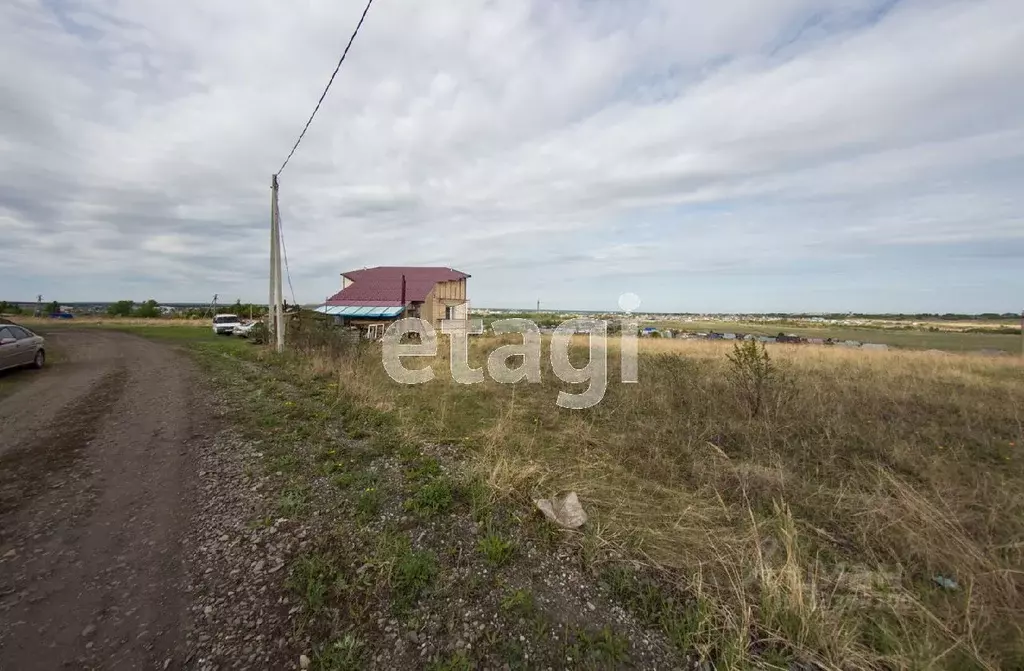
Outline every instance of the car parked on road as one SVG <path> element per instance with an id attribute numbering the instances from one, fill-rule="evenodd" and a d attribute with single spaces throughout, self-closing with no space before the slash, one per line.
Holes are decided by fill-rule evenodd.
<path id="1" fill-rule="evenodd" d="M 241 325 L 239 317 L 233 314 L 219 314 L 214 316 L 212 327 L 214 334 L 221 335 L 232 335 L 236 327 Z"/>
<path id="2" fill-rule="evenodd" d="M 0 329 L 0 371 L 25 366 L 32 366 L 38 369 L 43 367 L 45 362 L 45 342 L 43 338 L 23 327 L 13 324 L 1 324 Z"/>

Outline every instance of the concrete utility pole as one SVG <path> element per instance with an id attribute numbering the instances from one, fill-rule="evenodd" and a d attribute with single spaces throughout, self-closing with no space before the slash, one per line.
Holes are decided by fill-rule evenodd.
<path id="1" fill-rule="evenodd" d="M 42 316 L 42 303 L 43 297 L 40 293 L 37 297 L 37 308 L 35 316 Z"/>
<path id="2" fill-rule="evenodd" d="M 277 176 L 275 173 L 272 177 L 271 225 L 270 268 L 270 302 L 269 325 L 275 337 L 275 348 L 278 353 L 284 350 L 284 317 L 282 308 L 283 294 L 281 266 L 280 233 L 278 215 L 278 183 Z"/>
<path id="3" fill-rule="evenodd" d="M 269 343 L 275 328 L 275 314 L 274 310 L 275 294 L 275 275 L 277 268 L 275 256 L 276 225 L 277 185 L 276 175 L 273 175 L 272 181 L 271 218 L 270 243 L 270 254 L 269 289 L 267 320 L 267 342 Z"/>

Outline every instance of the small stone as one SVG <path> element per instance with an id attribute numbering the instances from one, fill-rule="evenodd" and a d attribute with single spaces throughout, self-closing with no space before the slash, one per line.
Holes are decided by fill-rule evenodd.
<path id="1" fill-rule="evenodd" d="M 306 654 L 301 654 L 299 660 L 300 668 L 304 670 L 309 668 L 311 663 L 310 659 Z"/>
<path id="2" fill-rule="evenodd" d="M 11 559 L 15 557 L 16 555 L 16 550 L 12 548 L 3 555 L 3 559 Z"/>
<path id="3" fill-rule="evenodd" d="M 210 606 L 206 606 L 204 609 L 204 613 L 206 616 L 210 616 L 213 612 L 213 608 Z"/>
<path id="4" fill-rule="evenodd" d="M 220 542 L 227 542 L 231 539 L 230 538 L 228 534 L 225 534 L 220 537 Z"/>
<path id="5" fill-rule="evenodd" d="M 84 638 L 88 638 L 92 636 L 96 633 L 96 626 L 93 624 L 89 624 L 82 630 L 81 635 Z"/>

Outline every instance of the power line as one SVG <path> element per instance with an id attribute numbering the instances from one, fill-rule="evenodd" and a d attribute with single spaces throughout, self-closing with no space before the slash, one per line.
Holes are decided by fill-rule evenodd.
<path id="1" fill-rule="evenodd" d="M 277 173 L 279 175 L 285 168 L 309 128 L 312 121 L 320 107 L 339 70 L 363 23 L 373 0 L 368 0 L 357 25 L 350 38 L 324 90 L 298 138 Z"/>
<path id="2" fill-rule="evenodd" d="M 288 261 L 287 251 L 284 239 L 283 229 L 281 225 L 282 219 L 280 214 L 279 206 L 276 211 L 278 226 L 278 233 L 282 248 L 286 276 L 293 300 L 294 305 L 298 306 L 298 304 L 292 283 Z"/>

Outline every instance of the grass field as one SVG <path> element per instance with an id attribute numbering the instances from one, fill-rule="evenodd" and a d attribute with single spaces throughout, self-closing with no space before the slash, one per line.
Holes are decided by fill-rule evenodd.
<path id="1" fill-rule="evenodd" d="M 1016 355 L 1021 352 L 1022 342 L 1020 335 L 949 330 L 930 331 L 925 329 L 877 328 L 859 328 L 839 326 L 795 326 L 764 323 L 720 322 L 662 322 L 657 327 L 690 331 L 734 332 L 774 336 L 781 332 L 809 338 L 828 338 L 885 344 L 894 347 L 913 349 L 935 349 L 951 351 L 1002 350 Z"/>
<path id="2" fill-rule="evenodd" d="M 310 410 L 320 423 L 335 408 L 365 408 L 375 423 L 359 430 L 377 443 L 391 443 L 397 430 L 401 445 L 452 445 L 467 480 L 487 483 L 494 497 L 517 510 L 528 527 L 534 497 L 576 490 L 591 517 L 584 529 L 561 539 L 560 557 L 567 547 L 623 607 L 641 621 L 660 628 L 678 648 L 724 668 L 786 668 L 793 662 L 814 663 L 828 669 L 875 668 L 1007 669 L 1024 667 L 1024 364 L 1019 357 L 984 357 L 899 350 L 884 352 L 778 345 L 768 347 L 773 367 L 755 379 L 730 362 L 731 343 L 642 339 L 638 385 L 619 384 L 616 346 L 611 346 L 608 393 L 600 404 L 582 412 L 556 407 L 557 391 L 581 391 L 554 378 L 545 356 L 541 384 L 453 383 L 444 354 L 434 359 L 435 380 L 419 386 L 397 385 L 384 373 L 376 345 L 332 350 L 307 340 L 305 349 L 279 358 L 235 338 L 220 338 L 196 328 L 118 324 L 121 328 L 205 351 L 278 364 L 268 390 L 287 382 L 298 389 L 333 390 L 336 398 Z M 494 348 L 511 340 L 474 338 L 469 361 L 479 366 Z M 756 410 L 749 391 L 759 389 Z"/>
<path id="3" fill-rule="evenodd" d="M 178 319 L 157 319 L 122 317 L 85 316 L 67 320 L 35 317 L 29 316 L 17 316 L 11 320 L 30 328 L 44 330 L 50 328 L 99 327 L 111 328 L 142 327 L 149 329 L 163 328 L 180 329 L 189 329 L 204 328 L 209 330 L 211 323 L 209 318 L 192 320 Z"/>
<path id="4" fill-rule="evenodd" d="M 869 352 L 793 346 L 770 347 L 776 370 L 765 383 L 763 409 L 754 417 L 735 380 L 727 342 L 644 341 L 638 385 L 617 384 L 613 362 L 607 396 L 600 405 L 585 411 L 563 410 L 553 403 L 562 385 L 545 366 L 542 384 L 454 384 L 441 356 L 434 381 L 418 386 L 397 385 L 385 376 L 374 355 L 333 359 L 321 353 L 306 360 L 311 374 L 336 375 L 340 386 L 364 405 L 392 413 L 409 440 L 462 446 L 468 468 L 508 499 L 528 508 L 533 497 L 576 490 L 593 517 L 586 534 L 577 539 L 596 571 L 614 567 L 611 557 L 624 556 L 649 567 L 689 599 L 686 645 L 729 668 L 763 661 L 765 654 L 820 663 L 827 668 L 1017 668 L 1024 664 L 1024 564 L 1024 368 L 1019 360 L 909 352 Z M 480 365 L 497 340 L 475 339 L 470 359 Z M 648 601 L 630 591 L 628 581 L 619 586 L 624 601 L 644 610 Z"/>

